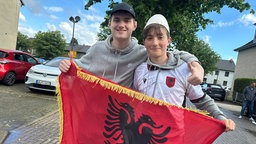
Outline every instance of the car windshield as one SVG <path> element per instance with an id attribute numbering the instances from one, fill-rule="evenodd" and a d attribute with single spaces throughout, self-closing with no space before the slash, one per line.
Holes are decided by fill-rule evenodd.
<path id="1" fill-rule="evenodd" d="M 218 85 L 211 85 L 211 88 L 217 88 L 221 89 L 222 87 Z"/>
<path id="2" fill-rule="evenodd" d="M 67 58 L 55 58 L 45 63 L 44 65 L 54 67 L 59 67 L 60 62 L 64 59 L 69 59 Z"/>
<path id="3" fill-rule="evenodd" d="M 2 51 L 0 51 L 0 58 L 4 58 L 7 57 L 7 53 L 6 53 Z"/>
<path id="4" fill-rule="evenodd" d="M 39 63 L 44 63 L 46 60 L 42 58 L 36 58 Z"/>
<path id="5" fill-rule="evenodd" d="M 207 88 L 207 84 L 201 84 L 201 87 L 206 90 Z"/>

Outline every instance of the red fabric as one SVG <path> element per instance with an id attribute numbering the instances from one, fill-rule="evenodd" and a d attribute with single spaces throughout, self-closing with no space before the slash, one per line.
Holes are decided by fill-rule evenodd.
<path id="1" fill-rule="evenodd" d="M 189 144 L 193 143 L 198 144 L 208 144 L 213 142 L 225 129 L 224 123 L 220 121 L 198 113 L 174 106 L 169 106 L 149 103 L 149 102 L 139 100 L 121 92 L 109 89 L 98 81 L 96 82 L 90 82 L 77 76 L 77 69 L 73 64 L 68 73 L 62 73 L 59 78 L 60 88 L 60 94 L 62 122 L 62 128 L 60 140 L 62 144 L 142 144 Z M 127 92 L 135 92 L 126 88 L 120 87 Z M 109 82 L 109 81 L 101 79 L 99 80 L 103 82 Z M 82 70 L 82 73 L 87 74 L 89 73 Z M 119 85 L 110 82 L 110 84 Z"/>

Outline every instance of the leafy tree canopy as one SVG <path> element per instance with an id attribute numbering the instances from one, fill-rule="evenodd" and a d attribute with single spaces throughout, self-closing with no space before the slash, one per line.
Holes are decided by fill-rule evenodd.
<path id="1" fill-rule="evenodd" d="M 57 56 L 63 55 L 65 51 L 66 45 L 66 43 L 64 37 L 60 32 L 61 31 L 53 31 L 43 32 L 39 31 L 35 36 L 35 37 L 33 41 L 33 46 L 36 51 L 36 56 L 39 57 L 46 59 L 51 59 Z"/>
<path id="2" fill-rule="evenodd" d="M 19 32 L 18 32 L 16 45 L 16 49 L 19 50 L 27 52 L 30 52 L 32 47 L 30 46 L 32 46 L 31 41 L 28 37 L 28 36 L 23 34 Z"/>
<path id="3" fill-rule="evenodd" d="M 198 31 L 206 28 L 207 25 L 213 23 L 213 20 L 204 17 L 206 13 L 213 12 L 221 13 L 221 9 L 225 6 L 235 9 L 242 13 L 245 10 L 250 10 L 250 12 L 254 14 L 254 10 L 250 8 L 250 4 L 242 0 L 213 0 L 215 1 L 207 0 L 122 0 L 133 6 L 136 13 L 136 19 L 138 22 L 138 26 L 136 30 L 133 34 L 139 41 L 141 44 L 142 40 L 142 32 L 147 20 L 153 15 L 158 13 L 163 14 L 166 18 L 170 26 L 170 33 L 173 40 L 172 45 L 173 46 L 180 50 L 184 50 L 194 54 L 198 57 L 202 64 L 206 70 L 208 66 L 210 71 L 214 67 L 220 56 L 213 51 L 211 49 L 208 45 L 201 41 L 195 36 Z M 98 35 L 98 39 L 101 40 L 105 39 L 108 34 L 110 34 L 110 30 L 108 28 L 108 23 L 110 15 L 110 9 L 106 13 L 105 21 L 101 25 L 101 31 Z M 96 3 L 99 3 L 103 0 L 88 0 L 87 4 L 84 6 L 87 11 L 89 7 Z M 113 5 L 118 3 L 113 0 L 109 0 L 108 8 L 112 9 Z M 200 44 L 203 48 L 195 45 Z M 204 72 L 207 73 L 208 69 Z M 207 49 L 208 51 L 203 50 Z"/>
<path id="4" fill-rule="evenodd" d="M 174 44 L 178 46 L 180 50 L 181 49 L 185 48 L 182 46 L 190 41 L 193 41 L 193 36 L 198 30 L 205 29 L 207 25 L 214 22 L 210 19 L 204 17 L 204 14 L 215 11 L 220 14 L 221 13 L 221 9 L 225 6 L 236 9 L 241 12 L 245 10 L 250 10 L 250 4 L 242 0 L 217 0 L 213 1 L 207 0 L 139 0 L 141 1 L 135 0 L 122 0 L 132 5 L 136 13 L 136 19 L 138 22 L 138 27 L 133 34 L 141 43 L 142 39 L 142 32 L 145 24 L 148 19 L 153 15 L 159 13 L 164 15 L 167 19 L 169 23 L 170 27 L 170 32 L 173 39 Z M 106 31 L 106 27 L 108 26 L 108 22 L 110 13 L 109 9 L 106 13 L 105 21 L 101 25 L 102 31 L 101 33 Z M 85 6 L 85 9 L 87 9 L 92 5 L 96 3 L 103 1 L 101 0 L 89 0 Z M 109 0 L 109 8 L 112 9 L 114 4 L 119 3 L 112 0 Z M 251 13 L 255 13 L 253 9 L 251 9 Z"/>
<path id="5" fill-rule="evenodd" d="M 221 58 L 219 54 L 217 54 L 210 48 L 209 44 L 206 43 L 202 40 L 195 38 L 194 44 L 192 48 L 191 46 L 191 53 L 196 54 L 197 57 L 200 61 L 203 68 L 204 68 L 205 74 L 212 72 L 216 70 L 216 64 L 220 59 Z"/>

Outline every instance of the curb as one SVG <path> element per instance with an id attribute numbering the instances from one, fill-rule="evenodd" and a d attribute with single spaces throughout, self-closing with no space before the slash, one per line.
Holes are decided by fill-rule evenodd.
<path id="1" fill-rule="evenodd" d="M 8 132 L 4 130 L 0 130 L 0 143 L 2 144 L 7 137 L 8 136 Z"/>

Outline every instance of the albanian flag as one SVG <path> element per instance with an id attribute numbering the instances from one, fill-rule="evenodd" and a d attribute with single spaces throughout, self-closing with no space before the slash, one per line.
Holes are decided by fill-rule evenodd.
<path id="1" fill-rule="evenodd" d="M 60 143 L 63 144 L 189 144 L 193 143 L 198 144 L 208 144 L 213 142 L 218 136 L 224 132 L 225 128 L 224 123 L 220 121 L 194 110 L 190 110 L 172 105 L 137 92 L 128 88 L 119 85 L 108 80 L 97 77 L 79 68 L 72 63 L 70 70 L 66 73 L 62 73 L 59 78 L 59 87 L 57 88 L 60 111 Z"/>

